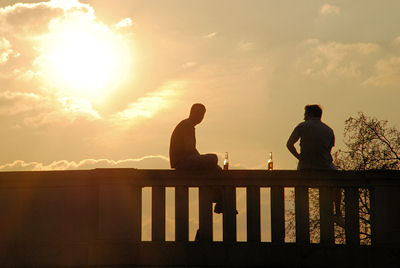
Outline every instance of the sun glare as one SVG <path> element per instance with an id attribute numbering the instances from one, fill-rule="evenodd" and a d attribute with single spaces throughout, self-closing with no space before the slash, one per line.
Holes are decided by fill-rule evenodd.
<path id="1" fill-rule="evenodd" d="M 51 85 L 61 90 L 64 94 L 73 95 L 91 100 L 97 100 L 106 97 L 110 91 L 114 89 L 124 81 L 130 71 L 131 63 L 131 51 L 126 42 L 119 36 L 103 25 L 95 23 L 91 21 L 80 21 L 78 22 L 65 22 L 61 25 L 57 25 L 43 40 L 42 55 L 39 62 L 43 76 Z"/>

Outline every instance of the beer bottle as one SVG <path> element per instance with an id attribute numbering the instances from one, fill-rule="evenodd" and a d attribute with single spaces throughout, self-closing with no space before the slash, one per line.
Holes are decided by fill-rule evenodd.
<path id="1" fill-rule="evenodd" d="M 269 159 L 267 163 L 267 170 L 273 170 L 273 165 L 272 152 L 270 152 L 269 157 Z"/>
<path id="2" fill-rule="evenodd" d="M 226 151 L 225 156 L 223 163 L 223 168 L 224 170 L 228 170 L 229 166 L 228 151 L 227 153 Z"/>

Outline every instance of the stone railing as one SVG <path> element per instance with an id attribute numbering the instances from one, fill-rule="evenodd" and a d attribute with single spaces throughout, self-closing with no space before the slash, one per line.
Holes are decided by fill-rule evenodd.
<path id="1" fill-rule="evenodd" d="M 379 267 L 400 265 L 400 171 L 342 172 L 318 172 L 235 170 L 215 173 L 190 173 L 166 170 L 104 169 L 80 171 L 0 172 L 0 266 L 116 266 L 120 265 L 220 266 L 260 265 L 316 267 L 325 266 L 358 267 Z M 332 189 L 339 188 L 344 189 L 345 231 L 345 244 L 335 245 Z M 371 245 L 360 245 L 359 189 L 368 189 L 370 194 Z M 224 204 L 222 242 L 213 242 L 212 203 L 211 192 L 216 187 L 222 188 Z M 295 243 L 285 243 L 285 208 L 284 187 L 295 187 Z M 270 188 L 271 228 L 271 242 L 261 242 L 260 205 L 260 190 L 263 186 Z M 237 242 L 236 205 L 236 187 L 246 187 L 247 242 Z M 309 188 L 319 188 L 320 244 L 310 243 Z M 189 241 L 189 187 L 198 187 L 200 241 Z M 142 241 L 142 187 L 152 187 L 151 241 Z M 166 187 L 175 187 L 175 241 L 165 241 L 166 209 Z"/>

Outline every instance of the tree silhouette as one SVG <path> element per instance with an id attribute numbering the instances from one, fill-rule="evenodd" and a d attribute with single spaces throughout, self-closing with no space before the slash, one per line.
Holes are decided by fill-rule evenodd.
<path id="1" fill-rule="evenodd" d="M 394 127 L 389 126 L 387 121 L 368 116 L 363 113 L 359 113 L 357 118 L 351 117 L 345 121 L 345 128 L 344 133 L 346 150 L 338 150 L 334 155 L 335 163 L 338 168 L 344 170 L 388 170 L 386 169 L 396 170 L 400 169 L 400 132 Z"/>
<path id="2" fill-rule="evenodd" d="M 360 112 L 357 117 L 351 117 L 345 121 L 344 135 L 346 148 L 345 150 L 338 150 L 334 155 L 334 162 L 337 167 L 342 170 L 355 170 L 359 171 L 372 170 L 396 170 L 400 169 L 400 132 L 394 127 L 390 126 L 387 120 L 380 120 L 374 117 L 368 116 Z M 360 225 L 360 235 L 361 243 L 366 244 L 371 244 L 370 203 L 370 194 L 368 189 L 359 189 Z"/>

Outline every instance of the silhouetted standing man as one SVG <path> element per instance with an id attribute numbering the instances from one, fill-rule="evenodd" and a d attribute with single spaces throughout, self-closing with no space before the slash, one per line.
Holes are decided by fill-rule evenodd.
<path id="1" fill-rule="evenodd" d="M 287 142 L 287 149 L 299 160 L 297 170 L 336 170 L 335 166 L 332 162 L 331 150 L 335 143 L 335 138 L 333 130 L 327 125 L 321 121 L 322 113 L 322 108 L 318 105 L 306 105 L 305 108 L 304 119 L 305 121 L 299 124 L 293 131 Z M 335 220 L 339 226 L 344 227 L 344 222 L 340 208 L 341 196 L 341 190 L 335 188 L 333 191 L 333 196 L 335 204 Z M 300 153 L 298 153 L 294 145 L 300 138 Z"/>
<path id="2" fill-rule="evenodd" d="M 179 170 L 221 170 L 217 163 L 219 162 L 216 154 L 200 154 L 196 148 L 195 126 L 203 121 L 206 110 L 205 105 L 198 103 L 192 105 L 190 112 L 189 118 L 182 120 L 175 128 L 172 134 L 170 142 L 170 148 L 169 152 L 171 169 L 172 168 Z"/>
<path id="3" fill-rule="evenodd" d="M 335 143 L 334 133 L 332 129 L 321 121 L 322 114 L 322 110 L 319 105 L 307 105 L 305 108 L 304 119 L 305 121 L 299 124 L 293 131 L 287 142 L 287 148 L 299 161 L 297 170 L 314 169 L 336 169 L 332 162 L 331 149 Z M 300 138 L 300 153 L 298 153 L 294 145 Z"/>

